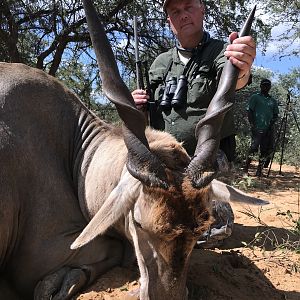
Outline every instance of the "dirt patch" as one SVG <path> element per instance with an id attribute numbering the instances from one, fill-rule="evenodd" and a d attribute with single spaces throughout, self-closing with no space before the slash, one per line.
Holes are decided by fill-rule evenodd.
<path id="1" fill-rule="evenodd" d="M 300 248 L 299 243 L 300 237 L 291 230 L 296 226 L 295 221 L 299 219 L 299 207 L 300 197 L 299 190 L 300 180 L 299 171 L 289 166 L 282 166 L 281 174 L 279 174 L 279 165 L 273 164 L 272 169 L 268 177 L 264 176 L 260 178 L 252 177 L 255 172 L 255 164 L 250 171 L 250 176 L 244 176 L 241 170 L 236 169 L 230 180 L 242 187 L 247 188 L 247 193 L 269 201 L 269 205 L 263 207 L 247 206 L 236 204 L 232 204 L 235 216 L 235 224 L 233 233 L 219 249 L 209 250 L 193 249 L 190 268 L 188 276 L 189 300 L 208 300 L 262 300 L 266 299 L 275 300 L 279 299 L 294 300 L 300 300 L 300 255 L 293 251 L 296 247 Z M 138 271 L 135 266 L 130 269 L 115 268 L 97 280 L 88 290 L 74 299 L 87 300 L 136 299 L 128 297 L 128 291 L 132 291 L 138 288 Z"/>

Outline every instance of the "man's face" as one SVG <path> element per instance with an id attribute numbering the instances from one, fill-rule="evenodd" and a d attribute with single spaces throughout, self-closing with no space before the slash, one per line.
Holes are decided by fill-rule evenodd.
<path id="1" fill-rule="evenodd" d="M 197 36 L 199 37 L 203 30 L 204 9 L 204 5 L 198 0 L 171 0 L 166 9 L 168 16 L 168 20 L 170 24 L 171 28 L 173 32 L 178 39 L 180 43 L 182 39 L 186 39 L 190 37 Z"/>
<path id="2" fill-rule="evenodd" d="M 260 85 L 261 91 L 264 95 L 265 94 L 269 92 L 271 88 L 271 85 L 269 84 L 263 83 L 265 84 L 262 84 Z"/>

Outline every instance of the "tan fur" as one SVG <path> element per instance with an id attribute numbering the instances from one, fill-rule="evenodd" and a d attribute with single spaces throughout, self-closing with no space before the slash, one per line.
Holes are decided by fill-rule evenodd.
<path id="1" fill-rule="evenodd" d="M 144 201 L 149 201 L 146 206 L 151 206 L 146 223 L 147 223 L 147 229 L 158 235 L 163 236 L 168 239 L 174 238 L 178 235 L 183 233 L 193 235 L 197 235 L 203 233 L 209 226 L 212 222 L 209 200 L 207 196 L 207 190 L 199 191 L 192 188 L 186 191 L 184 185 L 181 193 L 172 185 L 168 191 L 153 189 L 149 188 L 145 194 L 149 194 L 153 197 Z"/>
<path id="2" fill-rule="evenodd" d="M 190 158 L 185 150 L 182 145 L 182 143 L 179 143 L 173 136 L 168 133 L 147 128 L 146 132 L 146 136 L 148 140 L 151 151 L 158 157 L 159 157 L 161 161 L 167 165 L 170 170 L 181 170 L 187 166 L 190 160 Z"/>

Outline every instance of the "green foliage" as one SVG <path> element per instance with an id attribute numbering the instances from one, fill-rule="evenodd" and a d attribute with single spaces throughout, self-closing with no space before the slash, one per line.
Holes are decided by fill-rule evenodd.
<path id="1" fill-rule="evenodd" d="M 90 64 L 94 66 L 94 58 L 91 54 L 91 46 L 81 1 L 41 1 L 3 0 L 0 4 L 0 61 L 22 62 L 46 70 L 54 77 L 64 61 L 80 59 L 85 65 Z M 170 38 L 172 34 L 166 21 L 166 16 L 162 9 L 162 0 L 117 1 L 95 0 L 94 4 L 104 20 L 105 28 L 117 59 L 122 67 L 123 77 L 131 77 L 135 69 L 134 62 L 133 17 L 138 15 L 138 31 L 140 43 L 140 54 L 142 60 L 148 60 L 150 64 L 156 56 L 174 44 L 174 39 Z M 221 1 L 205 1 L 206 8 L 205 27 L 216 37 L 227 39 L 228 33 L 239 30 L 250 9 L 244 0 L 233 1 L 229 0 Z M 269 38 L 266 33 L 264 22 L 260 21 L 255 24 L 256 32 L 263 33 L 265 39 Z"/>
<path id="2" fill-rule="evenodd" d="M 292 212 L 289 210 L 288 210 L 285 212 L 278 211 L 277 213 L 277 216 L 284 216 L 286 220 L 287 224 L 292 232 L 297 235 L 300 235 L 300 212 Z"/>
<path id="3" fill-rule="evenodd" d="M 101 119 L 109 123 L 120 124 L 120 119 L 116 109 L 114 105 L 109 102 L 102 93 L 100 86 L 100 80 L 98 72 L 95 73 L 95 66 L 85 65 L 78 60 L 72 60 L 63 62 L 61 67 L 57 75 L 64 83 L 69 88 L 74 91 L 85 104 L 88 108 L 95 112 Z"/>
<path id="4" fill-rule="evenodd" d="M 279 252 L 279 255 L 276 254 L 277 258 L 281 256 L 284 257 L 286 252 L 294 252 L 298 254 L 300 253 L 300 240 L 297 238 L 299 234 L 291 231 L 291 235 L 287 234 L 285 238 L 278 235 L 275 229 L 266 225 L 266 228 L 262 231 L 257 232 L 254 236 L 252 240 L 249 242 L 242 241 L 242 245 L 247 248 L 254 249 L 258 247 L 263 250 L 272 247 L 271 257 L 273 252 Z M 295 265 L 290 266 L 290 262 L 288 267 L 293 271 L 299 272 L 300 268 L 299 264 L 295 262 Z"/>
<path id="5" fill-rule="evenodd" d="M 98 69 L 91 46 L 81 1 L 41 1 L 2 0 L 0 4 L 0 61 L 22 62 L 44 70 L 64 81 L 86 104 L 90 109 L 98 110 L 97 102 L 106 103 L 105 98 L 101 94 L 101 81 L 97 74 Z M 122 77 L 131 89 L 135 88 L 134 77 L 135 70 L 133 34 L 133 17 L 138 15 L 138 29 L 141 60 L 147 60 L 149 65 L 158 54 L 168 49 L 174 42 L 159 0 L 152 0 L 122 1 L 94 0 L 98 12 L 102 15 L 107 33 L 120 68 Z M 206 0 L 206 6 L 205 27 L 214 37 L 226 39 L 230 32 L 239 30 L 251 8 L 248 2 L 243 0 L 234 1 L 230 0 L 214 1 Z M 253 33 L 258 43 L 264 47 L 269 39 L 272 26 L 278 25 L 282 21 L 290 21 L 291 29 L 287 33 L 298 33 L 299 39 L 299 27 L 294 26 L 299 23 L 299 1 L 288 1 L 280 2 L 272 0 L 257 2 L 261 12 L 256 14 Z M 274 79 L 275 75 L 268 71 L 262 70 L 255 70 L 252 84 L 238 93 L 235 108 L 238 132 L 238 160 L 243 160 L 249 138 L 249 127 L 247 123 L 246 108 L 248 99 L 252 93 L 258 90 L 259 79 L 265 77 Z M 284 107 L 287 92 L 290 91 L 295 102 L 294 109 L 299 116 L 299 67 L 289 74 L 277 76 L 277 80 L 272 89 L 273 96 L 281 103 L 281 115 Z M 297 128 L 293 123 L 290 115 L 288 128 L 285 159 L 293 164 L 297 164 L 295 157 L 299 157 L 299 137 Z M 293 43 L 295 38 L 288 35 L 281 37 Z M 272 16 L 265 22 L 265 12 Z M 100 116 L 107 117 L 103 112 L 102 106 Z M 107 115 L 111 114 L 108 108 Z"/>
<path id="6" fill-rule="evenodd" d="M 244 175 L 242 178 L 237 181 L 235 181 L 234 180 L 233 185 L 242 190 L 249 190 L 251 188 L 255 188 L 257 183 L 256 182 L 255 178 L 252 177 L 247 175 Z"/>
<path id="7" fill-rule="evenodd" d="M 116 109 L 115 106 L 110 103 L 104 104 L 97 103 L 95 104 L 95 108 L 94 110 L 97 115 L 103 120 L 104 120 L 109 123 L 112 123 L 116 125 L 120 125 L 121 123 L 121 121 Z"/>
<path id="8" fill-rule="evenodd" d="M 246 127 L 245 129 L 241 128 L 242 129 L 238 131 L 236 137 L 236 160 L 235 158 L 236 163 L 241 163 L 246 160 L 249 147 L 250 143 L 250 132 Z M 244 124 L 241 124 L 245 127 L 249 125 L 246 122 L 245 121 Z"/>
<path id="9" fill-rule="evenodd" d="M 275 43 L 279 46 L 277 52 L 281 57 L 288 56 L 295 56 L 299 55 L 300 51 L 299 45 L 300 35 L 300 0 L 285 0 L 281 1 L 273 0 L 266 0 L 264 1 L 260 1 L 260 7 L 264 13 L 264 14 L 269 16 L 268 20 L 265 22 L 271 27 L 279 26 L 284 27 L 284 31 L 277 36 L 267 42 L 271 43 Z"/>
<path id="10" fill-rule="evenodd" d="M 77 60 L 72 59 L 62 62 L 61 66 L 56 76 L 69 88 L 77 94 L 82 101 L 86 104 L 88 108 L 95 108 L 96 99 L 96 93 L 99 92 L 99 76 L 97 71 L 95 74 L 94 66 L 90 65 L 86 65 Z"/>

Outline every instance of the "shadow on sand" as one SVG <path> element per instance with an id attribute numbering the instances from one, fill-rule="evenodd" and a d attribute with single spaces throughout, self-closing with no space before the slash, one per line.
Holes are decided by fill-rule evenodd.
<path id="1" fill-rule="evenodd" d="M 224 252 L 218 253 L 208 250 L 195 249 L 192 256 L 190 270 L 188 274 L 189 300 L 263 300 L 267 299 L 274 300 L 285 300 L 283 299 L 293 300 L 300 299 L 300 293 L 294 292 L 287 292 L 278 290 L 269 280 L 259 268 L 249 259 L 238 251 L 233 250 L 229 252 Z"/>

